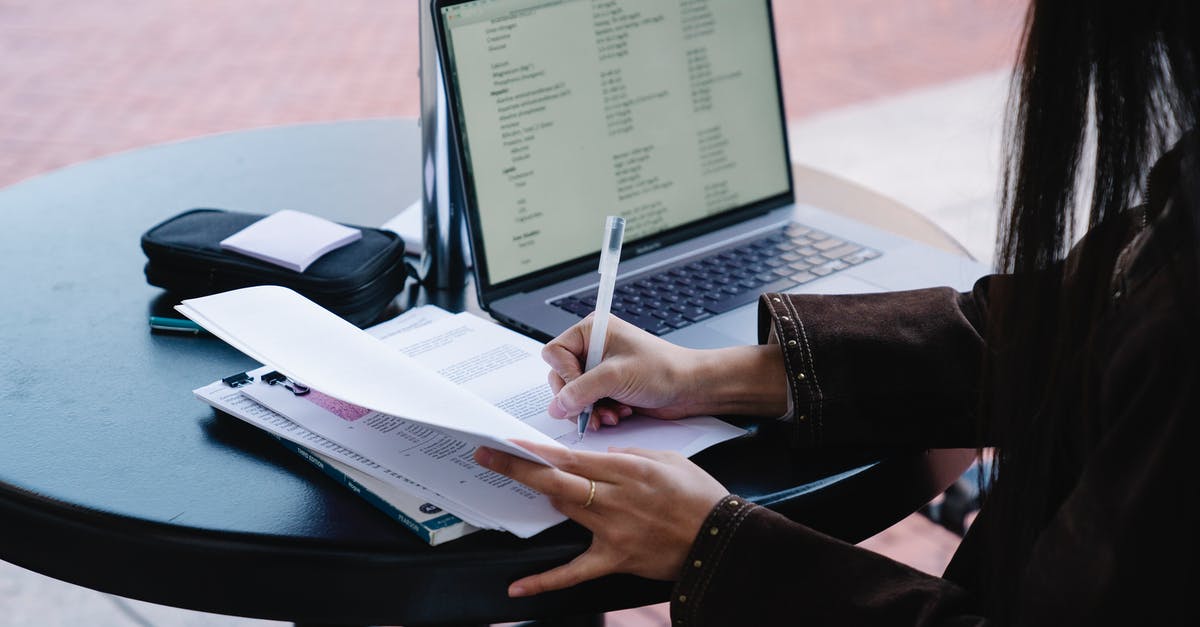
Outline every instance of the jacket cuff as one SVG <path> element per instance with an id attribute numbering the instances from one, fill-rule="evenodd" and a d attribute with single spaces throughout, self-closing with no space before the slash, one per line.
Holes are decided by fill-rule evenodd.
<path id="1" fill-rule="evenodd" d="M 760 343 L 777 343 L 783 355 L 788 387 L 788 403 L 789 413 L 785 420 L 791 423 L 791 437 L 793 447 L 812 448 L 820 444 L 824 410 L 823 395 L 814 362 L 814 349 L 809 332 L 793 300 L 776 293 L 768 293 L 760 296 L 758 332 Z"/>
<path id="2" fill-rule="evenodd" d="M 680 577 L 672 593 L 670 608 L 673 625 L 682 625 L 696 624 L 702 615 L 704 596 L 736 531 L 749 513 L 758 507 L 737 495 L 730 494 L 715 505 L 701 527 L 684 564 Z"/>

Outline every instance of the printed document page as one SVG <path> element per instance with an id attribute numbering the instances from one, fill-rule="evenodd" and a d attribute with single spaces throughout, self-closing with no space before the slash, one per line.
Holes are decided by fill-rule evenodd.
<path id="1" fill-rule="evenodd" d="M 591 450 L 606 450 L 608 446 L 631 446 L 677 451 L 688 456 L 715 443 L 741 435 L 744 431 L 709 416 L 670 422 L 642 417 L 588 435 L 578 444 L 574 421 L 553 419 L 545 412 L 552 393 L 546 381 L 549 368 L 539 356 L 542 344 L 465 312 L 415 327 L 403 318 L 375 327 L 372 332 L 389 346 L 564 444 Z M 463 504 L 470 503 L 486 519 L 481 526 L 501 526 L 524 538 L 564 519 L 543 496 L 514 481 L 478 466 L 471 456 L 478 443 L 438 431 L 423 424 L 372 411 L 326 396 L 317 389 L 299 397 L 284 387 L 255 383 L 242 389 L 246 395 L 332 441 L 337 442 L 390 470 Z M 458 513 L 452 504 L 445 509 Z"/>
<path id="2" fill-rule="evenodd" d="M 269 433 L 296 443 L 310 450 L 404 491 L 455 515 L 472 525 L 485 528 L 500 528 L 498 524 L 475 511 L 466 504 L 445 497 L 415 482 L 403 475 L 377 464 L 368 458 L 313 432 L 284 416 L 268 408 L 242 393 L 242 389 L 230 387 L 220 380 L 194 391 L 197 397 L 215 408 L 237 417 Z M 247 373 L 257 379 L 271 370 L 268 366 Z"/>
<path id="3" fill-rule="evenodd" d="M 256 286 L 184 301 L 176 309 L 245 354 L 291 378 L 312 386 L 335 398 L 347 400 L 380 413 L 417 420 L 432 427 L 545 464 L 539 457 L 509 442 L 515 438 L 559 447 L 555 441 L 520 421 L 513 419 L 486 401 L 425 368 L 356 327 L 290 289 L 277 286 Z"/>
<path id="4" fill-rule="evenodd" d="M 315 389 L 304 395 L 297 395 L 281 385 L 266 385 L 259 380 L 240 389 L 243 394 L 329 440 L 334 441 L 380 465 L 388 473 L 380 478 L 386 480 L 393 474 L 400 475 L 446 497 L 447 505 L 436 504 L 470 522 L 486 528 L 503 528 L 521 537 L 529 537 L 565 519 L 544 496 L 515 481 L 481 467 L 474 462 L 473 451 L 482 443 L 441 431 L 424 424 L 376 412 L 328 397 Z"/>
<path id="5" fill-rule="evenodd" d="M 577 442 L 576 421 L 553 419 L 546 411 L 553 394 L 547 382 L 550 368 L 540 357 L 543 344 L 469 313 L 461 313 L 454 316 L 406 333 L 386 336 L 384 341 L 416 361 L 566 446 L 583 450 L 603 451 L 612 446 L 636 447 L 675 451 L 690 456 L 717 443 L 742 435 L 743 430 L 712 417 L 697 417 L 674 421 L 665 421 L 642 416 L 624 420 L 618 427 L 589 432 L 581 442 Z M 385 322 L 378 332 L 386 334 Z"/>
<path id="6" fill-rule="evenodd" d="M 540 359 L 541 343 L 467 313 L 454 315 L 417 310 L 369 330 L 381 347 L 402 357 L 407 368 L 417 371 L 424 388 L 396 385 L 391 406 L 404 406 L 413 394 L 423 396 L 424 403 L 441 402 L 451 411 L 472 411 L 481 404 L 490 410 L 484 419 L 518 423 L 545 441 L 591 450 L 604 450 L 611 446 L 628 446 L 677 451 L 689 456 L 716 443 L 742 435 L 743 430 L 708 416 L 668 422 L 644 417 L 625 420 L 621 425 L 588 433 L 583 442 L 576 442 L 574 421 L 553 419 L 545 412 L 552 394 L 546 380 L 550 368 Z M 495 446 L 492 440 L 417 419 L 416 412 L 401 417 L 330 394 L 312 379 L 292 378 L 313 390 L 300 396 L 283 385 L 267 385 L 259 378 L 238 392 L 288 419 L 311 435 L 337 445 L 371 462 L 360 470 L 404 488 L 404 481 L 413 482 L 432 493 L 429 500 L 478 527 L 505 529 L 526 538 L 564 520 L 543 495 L 476 465 L 471 454 L 478 445 Z M 359 371 L 360 376 L 402 376 L 394 371 L 370 374 Z M 478 406 L 459 403 L 460 396 L 479 399 Z M 293 432 L 282 436 L 308 445 Z M 387 387 L 387 379 L 375 385 Z"/>

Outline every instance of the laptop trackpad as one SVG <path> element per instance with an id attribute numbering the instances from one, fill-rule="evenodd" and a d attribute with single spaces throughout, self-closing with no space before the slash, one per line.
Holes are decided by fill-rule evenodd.
<path id="1" fill-rule="evenodd" d="M 879 285 L 844 274 L 838 274 L 790 291 L 796 293 L 843 294 L 858 294 L 888 291 Z"/>
<path id="2" fill-rule="evenodd" d="M 715 333 L 717 337 L 713 339 L 713 346 L 721 346 L 753 344 L 757 343 L 757 304 L 747 305 L 713 319 L 707 320 L 696 326 L 701 327 L 711 336 Z M 729 338 L 733 340 L 732 344 L 728 342 Z"/>
<path id="3" fill-rule="evenodd" d="M 694 348 L 713 348 L 757 343 L 757 302 L 670 334 L 665 338 L 675 343 Z M 796 292 L 839 294 L 870 293 L 884 291 L 880 286 L 845 275 L 838 275 L 827 278 Z"/>
<path id="4" fill-rule="evenodd" d="M 742 344 L 752 344 L 757 342 L 757 302 L 704 322 L 702 326 L 710 330 L 735 339 Z M 847 294 L 870 293 L 883 291 L 878 285 L 842 275 L 830 277 L 825 280 L 819 281 L 809 289 L 793 291 L 808 293 Z"/>

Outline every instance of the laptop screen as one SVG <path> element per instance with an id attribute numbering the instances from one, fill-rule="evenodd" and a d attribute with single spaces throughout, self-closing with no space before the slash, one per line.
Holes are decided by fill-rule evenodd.
<path id="1" fill-rule="evenodd" d="M 473 220 L 477 220 L 476 259 L 486 270 L 485 283 L 495 285 L 598 253 L 605 215 L 625 217 L 627 245 L 791 192 L 769 0 L 474 0 L 440 7 L 451 87 Z"/>

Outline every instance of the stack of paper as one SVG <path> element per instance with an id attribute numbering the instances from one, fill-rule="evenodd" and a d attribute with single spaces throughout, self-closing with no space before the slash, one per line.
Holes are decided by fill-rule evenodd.
<path id="1" fill-rule="evenodd" d="M 261 404 L 243 392 L 248 386 L 271 387 L 263 380 L 274 380 L 270 367 L 262 367 L 230 380 L 217 381 L 194 391 L 198 398 L 217 409 L 241 419 L 271 434 L 286 447 L 406 527 L 433 546 L 468 535 L 479 529 L 434 504 L 439 498 L 422 487 L 354 452 L 305 428 L 287 417 Z M 309 403 L 303 402 L 302 397 L 292 394 L 282 405 L 290 405 L 289 413 L 308 422 L 321 419 L 321 414 L 336 414 L 352 420 L 367 410 L 352 410 L 314 395 Z M 404 317 L 404 324 L 414 328 L 451 314 L 435 307 L 429 306 L 409 311 Z M 388 327 L 396 333 L 405 330 L 394 321 Z"/>
<path id="2" fill-rule="evenodd" d="M 401 236 L 405 244 L 405 253 L 420 256 L 424 251 L 423 201 L 419 199 L 383 224 L 380 228 L 394 232 Z"/>
<path id="3" fill-rule="evenodd" d="M 642 417 L 590 434 L 576 444 L 574 422 L 552 419 L 545 411 L 551 397 L 547 382 L 548 367 L 539 357 L 542 344 L 469 314 L 432 314 L 428 308 L 393 320 L 364 332 L 284 287 L 260 286 L 183 302 L 180 311 L 243 352 L 313 391 L 300 396 L 282 385 L 267 385 L 259 381 L 240 389 L 244 395 L 287 418 L 304 429 L 369 461 L 359 469 L 385 482 L 421 492 L 422 497 L 477 527 L 506 530 L 526 538 L 564 520 L 543 495 L 474 464 L 472 453 L 481 444 L 546 463 L 511 441 L 515 439 L 603 451 L 610 446 L 632 446 L 679 451 L 687 456 L 743 433 L 741 429 L 708 416 L 668 422 Z"/>
<path id="4" fill-rule="evenodd" d="M 348 227 L 314 215 L 290 210 L 282 210 L 261 219 L 221 241 L 219 247 L 302 273 L 314 262 L 325 254 L 363 238 L 361 230 Z"/>

